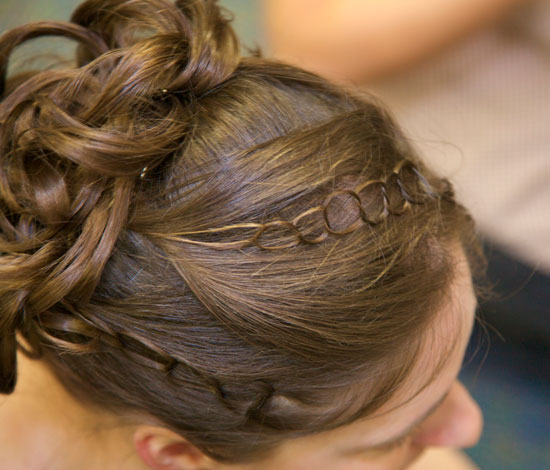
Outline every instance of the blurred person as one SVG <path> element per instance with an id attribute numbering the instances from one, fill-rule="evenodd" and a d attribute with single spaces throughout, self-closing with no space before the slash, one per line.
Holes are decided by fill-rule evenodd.
<path id="1" fill-rule="evenodd" d="M 474 215 L 490 249 L 489 275 L 504 300 L 488 302 L 486 311 L 506 336 L 524 342 L 550 344 L 550 180 L 550 1 L 505 0 L 475 1 L 390 0 L 382 2 L 363 0 L 265 0 L 265 16 L 269 54 L 322 74 L 337 82 L 368 88 L 387 102 L 400 123 L 413 138 L 416 146 L 433 167 L 453 181 L 459 197 Z"/>
<path id="2" fill-rule="evenodd" d="M 519 7 L 528 4 L 530 0 L 451 0 L 444 2 L 437 0 L 388 0 L 383 2 L 376 0 L 264 0 L 265 25 L 267 29 L 267 45 L 271 55 L 294 62 L 299 62 L 305 67 L 339 82 L 364 85 L 379 77 L 386 77 L 439 53 L 478 30 L 497 23 Z"/>
<path id="3" fill-rule="evenodd" d="M 480 410 L 457 377 L 475 318 L 476 288 L 472 276 L 484 265 L 471 216 L 454 196 L 452 185 L 424 164 L 382 105 L 372 96 L 352 93 L 304 70 L 259 57 L 240 57 L 235 34 L 215 1 L 87 0 L 76 9 L 69 22 L 35 22 L 7 31 L 0 40 L 0 390 L 5 396 L 0 407 L 0 467 L 15 470 L 161 469 L 166 470 L 393 470 L 411 468 L 473 469 L 473 465 L 458 454 L 446 451 L 422 454 L 427 448 L 466 447 L 477 443 L 483 426 Z M 11 52 L 31 38 L 56 35 L 75 40 L 79 45 L 73 65 L 6 74 Z"/>

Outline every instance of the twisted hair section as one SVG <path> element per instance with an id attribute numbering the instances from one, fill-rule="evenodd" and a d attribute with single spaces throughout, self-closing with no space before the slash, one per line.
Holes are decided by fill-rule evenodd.
<path id="1" fill-rule="evenodd" d="M 243 223 L 199 231 L 187 232 L 165 236 L 161 233 L 151 232 L 150 236 L 184 243 L 200 245 L 222 250 L 231 249 L 241 249 L 253 245 L 258 248 L 271 251 L 292 248 L 299 244 L 311 245 L 324 242 L 329 235 L 346 235 L 366 224 L 374 226 L 384 222 L 388 216 L 400 216 L 414 205 L 424 204 L 428 199 L 445 199 L 452 201 L 454 193 L 448 180 L 443 180 L 444 190 L 438 194 L 417 169 L 413 163 L 407 160 L 402 160 L 393 169 L 390 175 L 384 179 L 373 179 L 362 182 L 352 189 L 339 189 L 327 195 L 322 205 L 309 208 L 290 220 L 274 220 L 264 223 Z M 339 197 L 348 199 L 351 204 L 350 212 L 355 213 L 357 218 L 342 228 L 333 228 L 329 214 L 332 204 Z M 212 234 L 238 230 L 239 229 L 256 229 L 255 233 L 247 240 L 222 242 L 194 240 L 183 236 L 197 234 Z M 277 240 L 285 238 L 291 239 L 286 243 L 278 245 L 263 245 L 261 239 L 271 228 L 278 229 Z M 300 222 L 307 218 L 311 219 L 313 216 L 318 218 L 317 224 L 311 221 L 302 228 Z M 322 224 L 321 231 L 310 235 Z M 286 238 L 280 231 L 288 232 Z"/>
<path id="2" fill-rule="evenodd" d="M 458 240 L 474 261 L 477 246 L 471 218 L 454 199 L 451 185 L 424 166 L 385 108 L 372 97 L 343 90 L 306 71 L 259 57 L 239 57 L 239 45 L 226 15 L 213 0 L 85 0 L 67 22 L 40 22 L 9 30 L 0 40 L 0 392 L 11 393 L 16 383 L 16 349 L 46 361 L 66 388 L 80 400 L 119 413 L 130 412 L 154 419 L 180 433 L 216 460 L 239 463 L 260 456 L 286 439 L 339 426 L 374 411 L 392 396 L 410 371 L 425 330 L 444 301 L 454 274 L 451 245 Z M 11 52 L 28 39 L 57 34 L 79 42 L 73 66 L 6 76 Z"/>

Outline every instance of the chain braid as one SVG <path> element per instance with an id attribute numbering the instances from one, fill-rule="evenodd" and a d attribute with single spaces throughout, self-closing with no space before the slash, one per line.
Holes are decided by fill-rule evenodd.
<path id="1" fill-rule="evenodd" d="M 34 316 L 31 323 L 31 334 L 36 335 L 61 350 L 68 351 L 72 354 L 86 354 L 102 352 L 102 344 L 119 350 L 133 361 L 144 366 L 158 370 L 165 374 L 168 380 L 173 380 L 176 369 L 183 368 L 186 373 L 202 382 L 211 392 L 229 410 L 234 413 L 240 413 L 245 418 L 251 420 L 261 420 L 261 409 L 273 395 L 275 391 L 272 385 L 264 381 L 256 381 L 250 385 L 255 395 L 244 410 L 233 402 L 239 403 L 238 397 L 231 389 L 231 385 L 223 383 L 215 377 L 200 370 L 187 362 L 170 355 L 142 335 L 130 330 L 116 331 L 106 323 L 100 321 L 97 317 L 92 321 L 66 304 L 63 304 L 62 309 L 45 313 L 40 316 Z M 26 349 L 23 345 L 19 345 L 21 349 Z M 34 350 L 28 353 L 35 354 Z"/>
<path id="2" fill-rule="evenodd" d="M 420 172 L 412 161 L 405 159 L 398 163 L 387 178 L 368 180 L 359 184 L 353 189 L 338 189 L 329 194 L 321 205 L 310 208 L 289 221 L 283 220 L 275 220 L 264 223 L 240 223 L 217 228 L 166 235 L 156 232 L 147 232 L 146 235 L 164 240 L 204 246 L 221 250 L 239 249 L 254 245 L 263 250 L 275 251 L 294 247 L 301 243 L 310 245 L 321 243 L 327 239 L 329 234 L 339 236 L 349 234 L 365 224 L 373 226 L 381 223 L 389 216 L 398 216 L 403 214 L 414 205 L 421 205 L 430 200 L 441 199 L 452 201 L 454 196 L 451 184 L 446 179 L 442 179 L 444 187 L 442 191 L 437 191 Z M 337 196 L 348 196 L 355 204 L 359 214 L 358 218 L 343 229 L 337 230 L 331 224 L 328 214 L 331 203 Z M 241 241 L 218 242 L 196 240 L 183 236 L 226 232 L 236 229 L 257 229 L 251 237 Z M 260 239 L 270 228 L 285 228 L 293 239 L 287 243 L 274 246 L 263 244 Z M 300 230 L 298 223 L 307 217 L 318 213 L 322 215 L 323 232 L 313 238 Z M 379 199 L 378 209 L 371 214 L 363 205 L 360 194 L 370 188 L 378 188 L 372 196 Z"/>

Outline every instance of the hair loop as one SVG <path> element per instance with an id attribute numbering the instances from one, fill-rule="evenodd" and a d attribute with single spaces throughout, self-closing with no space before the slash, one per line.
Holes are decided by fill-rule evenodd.
<path id="1" fill-rule="evenodd" d="M 385 185 L 385 195 L 387 211 L 390 214 L 394 216 L 399 216 L 405 213 L 410 207 L 410 202 L 403 196 L 402 189 L 398 174 L 392 173 L 388 178 Z"/>
<path id="2" fill-rule="evenodd" d="M 326 229 L 330 234 L 337 235 L 344 235 L 350 233 L 354 231 L 362 225 L 360 218 L 358 218 L 353 222 L 343 229 L 337 230 L 333 228 L 329 219 L 328 213 L 330 205 L 335 198 L 341 195 L 345 195 L 349 196 L 356 206 L 360 212 L 361 210 L 361 202 L 359 197 L 356 192 L 349 190 L 337 190 L 329 195 L 325 200 L 324 204 L 323 213 L 323 217 Z"/>
<path id="3" fill-rule="evenodd" d="M 286 221 L 276 220 L 267 223 L 260 227 L 256 234 L 252 237 L 251 242 L 259 248 L 266 250 L 277 250 L 289 248 L 297 244 L 296 240 L 287 243 L 282 245 L 271 245 L 263 244 L 259 241 L 261 236 L 269 229 L 272 227 L 282 227 L 288 229 L 294 236 L 299 235 L 299 233 L 295 226 L 290 222 Z"/>
<path id="4" fill-rule="evenodd" d="M 394 172 L 398 175 L 396 180 L 401 192 L 402 197 L 408 202 L 412 204 L 421 204 L 429 198 L 437 197 L 432 187 L 426 179 L 410 161 L 403 161 Z"/>
<path id="5" fill-rule="evenodd" d="M 108 51 L 108 47 L 100 36 L 79 25 L 66 22 L 39 21 L 28 25 L 23 25 L 10 30 L 0 37 L 0 99 L 5 91 L 7 69 L 10 56 L 13 50 L 18 46 L 28 40 L 44 36 L 64 36 L 78 41 L 86 50 L 88 54 L 98 56 Z"/>
<path id="6" fill-rule="evenodd" d="M 257 388 L 257 395 L 255 400 L 246 411 L 246 415 L 248 419 L 259 421 L 263 421 L 263 416 L 262 412 L 264 407 L 274 394 L 275 393 L 275 389 L 272 384 L 265 381 L 256 381 L 255 384 L 255 388 Z"/>
<path id="7" fill-rule="evenodd" d="M 386 219 L 388 212 L 388 203 L 385 183 L 381 180 L 369 180 L 355 187 L 355 191 L 359 196 L 359 198 L 362 203 L 360 207 L 361 211 L 361 216 L 364 222 L 370 225 L 377 225 Z"/>
<path id="8" fill-rule="evenodd" d="M 95 352 L 98 346 L 100 338 L 99 332 L 94 328 L 80 321 L 69 314 L 56 311 L 40 315 L 36 317 L 36 332 L 45 340 L 49 343 L 54 345 L 61 350 L 68 351 L 74 354 L 83 354 Z"/>
<path id="9" fill-rule="evenodd" d="M 316 225 L 315 222 L 315 218 L 309 217 L 310 221 L 313 222 L 308 225 L 306 225 L 302 228 L 298 227 L 298 223 L 303 219 L 319 212 L 323 213 L 325 208 L 321 206 L 317 206 L 309 209 L 299 215 L 293 219 L 291 223 L 295 226 L 298 232 L 299 236 L 299 240 L 304 243 L 312 245 L 315 244 L 320 243 L 326 240 L 329 234 L 324 228 L 324 225 L 322 232 L 317 236 L 313 238 L 309 237 L 311 231 L 315 229 Z"/>

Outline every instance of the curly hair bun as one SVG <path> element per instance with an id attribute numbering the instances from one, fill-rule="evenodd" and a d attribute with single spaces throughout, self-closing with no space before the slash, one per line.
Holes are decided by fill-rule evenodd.
<path id="1" fill-rule="evenodd" d="M 149 90 L 164 89 L 172 91 L 186 91 L 199 96 L 228 78 L 233 72 L 239 59 L 237 38 L 214 0 L 201 1 L 191 0 L 176 0 L 175 5 L 165 0 L 130 0 L 124 1 L 94 0 L 83 3 L 73 14 L 71 21 L 98 35 L 110 49 L 128 49 L 124 55 L 123 64 L 115 78 L 122 81 L 119 88 L 126 91 L 126 87 Z M 148 31 L 154 31 L 152 35 L 144 39 L 142 35 Z"/>
<path id="2" fill-rule="evenodd" d="M 78 6 L 69 22 L 42 22 L 27 24 L 7 32 L 0 39 L 0 248 L 2 255 L 0 262 L 0 392 L 9 392 L 15 384 L 15 329 L 24 329 L 29 319 L 61 303 L 68 309 L 73 301 L 83 302 L 91 297 L 119 235 L 127 222 L 144 167 L 151 170 L 180 148 L 190 125 L 185 116 L 191 116 L 190 104 L 231 76 L 239 63 L 239 42 L 215 0 L 179 0 L 174 3 L 164 0 L 89 0 Z M 75 67 L 26 73 L 7 80 L 8 60 L 13 50 L 27 40 L 46 35 L 58 35 L 79 41 Z"/>

